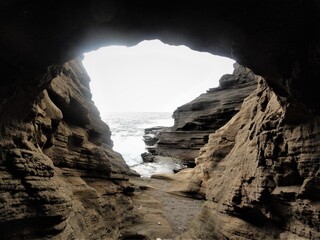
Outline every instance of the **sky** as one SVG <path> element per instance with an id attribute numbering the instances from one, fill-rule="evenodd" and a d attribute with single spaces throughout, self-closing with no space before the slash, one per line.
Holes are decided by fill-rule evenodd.
<path id="1" fill-rule="evenodd" d="M 158 40 L 151 41 L 144 41 L 133 47 L 119 46 L 110 46 L 101 48 L 96 51 L 85 53 L 85 57 L 83 63 L 91 79 L 90 86 L 93 96 L 93 100 L 98 108 L 102 116 L 109 112 L 173 112 L 177 107 L 189 102 L 210 88 L 219 86 L 218 81 L 223 74 L 232 73 L 234 60 L 223 57 L 212 55 L 208 53 L 194 51 L 185 46 L 172 46 L 165 44 Z"/>

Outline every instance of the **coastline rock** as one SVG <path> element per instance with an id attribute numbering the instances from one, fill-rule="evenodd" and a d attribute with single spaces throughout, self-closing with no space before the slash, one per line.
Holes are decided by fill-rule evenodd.
<path id="1" fill-rule="evenodd" d="M 179 192 L 205 196 L 206 201 L 199 216 L 195 219 L 189 231 L 181 235 L 179 239 L 216 239 L 225 238 L 234 239 L 319 239 L 320 235 L 319 220 L 319 197 L 317 184 L 319 180 L 319 148 L 317 144 L 319 138 L 316 133 L 319 129 L 320 121 L 318 116 L 309 115 L 307 120 L 299 124 L 288 123 L 286 106 L 282 106 L 280 99 L 274 93 L 264 82 L 260 82 L 258 89 L 245 99 L 241 109 L 228 123 L 210 135 L 208 143 L 201 150 L 194 169 L 189 169 L 189 176 L 183 176 L 184 172 L 178 173 L 173 177 L 175 182 L 172 186 L 180 186 Z"/>
<path id="2" fill-rule="evenodd" d="M 163 131 L 168 131 L 172 128 L 168 127 L 164 127 L 158 126 L 156 127 L 148 128 L 144 129 L 144 134 L 143 139 L 145 143 L 146 146 L 149 147 L 154 146 L 160 138 Z"/>
<path id="3" fill-rule="evenodd" d="M 142 153 L 141 155 L 141 159 L 142 157 L 143 162 L 154 162 L 154 157 L 155 159 L 154 155 L 153 155 L 150 153 L 144 152 L 146 153 Z"/>
<path id="4" fill-rule="evenodd" d="M 181 159 L 182 162 L 189 167 L 194 166 L 194 159 L 198 156 L 200 148 L 208 142 L 208 136 L 229 121 L 239 110 L 244 99 L 256 88 L 257 82 L 261 77 L 253 74 L 252 71 L 235 63 L 233 74 L 224 74 L 219 81 L 220 87 L 210 89 L 205 93 L 188 103 L 177 108 L 173 114 L 174 122 L 174 126 L 170 128 L 164 128 L 158 127 L 146 129 L 144 139 L 147 146 L 146 148 L 148 152 L 154 155 L 169 156 Z"/>

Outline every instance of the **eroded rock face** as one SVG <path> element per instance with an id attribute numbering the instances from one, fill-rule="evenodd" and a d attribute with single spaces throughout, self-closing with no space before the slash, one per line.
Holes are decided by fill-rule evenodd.
<path id="1" fill-rule="evenodd" d="M 194 165 L 194 159 L 198 156 L 200 148 L 208 142 L 209 134 L 214 132 L 230 120 L 239 110 L 243 101 L 256 87 L 257 83 L 261 77 L 253 74 L 250 70 L 235 63 L 233 74 L 226 74 L 222 76 L 219 82 L 219 87 L 210 89 L 205 93 L 188 103 L 177 108 L 173 114 L 174 122 L 174 126 L 170 128 L 156 128 L 146 129 L 144 138 L 147 146 L 147 150 L 154 155 L 158 155 L 174 157 L 182 160 L 186 165 Z"/>
<path id="2" fill-rule="evenodd" d="M 70 89 L 70 85 L 61 85 L 45 92 L 53 78 L 60 77 L 63 70 L 62 63 L 73 59 L 86 51 L 115 43 L 133 45 L 144 39 L 159 39 L 170 44 L 184 44 L 196 50 L 206 51 L 230 57 L 264 77 L 274 92 L 267 88 L 248 99 L 239 113 L 227 125 L 210 137 L 210 141 L 200 157 L 191 184 L 194 191 L 206 193 L 208 202 L 189 236 L 208 236 L 208 240 L 226 236 L 251 239 L 262 238 L 276 238 L 291 239 L 300 236 L 304 238 L 319 238 L 319 201 L 318 197 L 319 175 L 318 147 L 320 99 L 317 83 L 320 78 L 320 42 L 319 13 L 320 5 L 318 0 L 262 1 L 245 0 L 241 1 L 225 0 L 209 1 L 105 1 L 95 0 L 77 1 L 73 0 L 23 1 L 5 0 L 0 2 L 0 42 L 1 56 L 0 121 L 1 185 L 0 218 L 2 238 L 40 237 L 57 235 L 66 239 L 84 239 L 106 237 L 117 238 L 120 234 L 119 229 L 123 218 L 129 219 L 130 201 L 122 194 L 125 181 L 116 181 L 109 178 L 102 180 L 105 175 L 112 177 L 115 168 L 127 172 L 121 162 L 112 161 L 118 157 L 110 149 L 110 143 L 101 135 L 91 135 L 100 124 L 94 124 L 86 113 L 91 107 L 79 99 L 79 89 L 68 95 L 60 86 Z M 75 125 L 74 107 L 79 107 L 79 125 Z M 75 159 L 71 158 L 62 151 L 66 146 Z M 241 124 L 237 123 L 241 113 L 246 121 Z M 90 153 L 95 147 L 100 157 L 96 157 Z M 102 166 L 95 168 L 98 158 L 103 160 Z M 71 100 L 61 100 L 59 96 L 68 96 Z M 82 127 L 88 123 L 89 129 Z"/>
<path id="3" fill-rule="evenodd" d="M 79 239 L 100 238 L 104 236 L 116 238 L 121 235 L 119 229 L 123 224 L 124 212 L 131 208 L 131 199 L 124 194 L 130 185 L 126 180 L 125 176 L 134 174 L 125 163 L 120 154 L 113 151 L 109 128 L 99 117 L 99 113 L 91 100 L 91 95 L 89 87 L 89 79 L 81 63 L 79 58 L 62 65 L 60 74 L 53 79 L 47 90 L 42 91 L 30 109 L 25 109 L 30 114 L 28 119 L 13 120 L 2 127 L 0 144 L 1 152 L 0 188 L 1 192 L 0 215 L 0 228 L 1 238 L 7 239 L 40 238 L 47 236 L 55 236 L 59 239 L 75 238 Z"/>
<path id="4" fill-rule="evenodd" d="M 259 88 L 245 100 L 240 111 L 225 125 L 210 136 L 208 144 L 201 149 L 200 155 L 196 160 L 196 165 L 188 187 L 190 191 L 204 194 L 207 201 L 190 231 L 180 239 L 192 238 L 217 239 L 225 238 L 258 239 L 316 239 L 320 238 L 319 217 L 319 168 L 320 164 L 318 144 L 319 140 L 318 132 L 320 121 L 319 117 L 311 116 L 300 124 L 292 124 L 293 116 L 287 114 L 288 108 L 282 105 L 278 97 L 265 83 L 261 82 Z"/>

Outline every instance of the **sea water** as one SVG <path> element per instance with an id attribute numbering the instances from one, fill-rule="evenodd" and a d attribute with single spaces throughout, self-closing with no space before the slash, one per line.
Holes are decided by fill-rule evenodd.
<path id="1" fill-rule="evenodd" d="M 166 126 L 168 127 L 173 126 L 174 121 L 172 117 L 172 113 L 164 112 L 120 112 L 115 113 L 109 113 L 102 117 L 102 120 L 108 124 L 112 133 L 111 138 L 114 145 L 113 149 L 118 152 L 121 153 L 126 162 L 129 166 L 143 177 L 149 177 L 154 174 L 161 173 L 172 173 L 174 169 L 179 168 L 178 164 L 173 161 L 169 158 L 163 157 L 152 163 L 144 163 L 141 157 L 141 153 L 146 152 L 144 140 L 143 142 L 144 129 L 157 126 Z"/>

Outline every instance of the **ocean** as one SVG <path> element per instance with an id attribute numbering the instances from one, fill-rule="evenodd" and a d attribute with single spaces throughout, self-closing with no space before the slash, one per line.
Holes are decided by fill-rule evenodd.
<path id="1" fill-rule="evenodd" d="M 114 144 L 113 149 L 118 152 L 121 153 L 126 162 L 130 167 L 141 175 L 141 177 L 149 178 L 152 174 L 163 173 L 172 173 L 173 169 L 180 168 L 179 164 L 175 163 L 168 157 L 160 157 L 157 162 L 149 163 L 144 163 L 141 157 L 141 153 L 146 152 L 145 145 L 143 140 L 144 130 L 146 128 L 158 126 L 173 126 L 174 121 L 172 117 L 172 113 L 164 112 L 119 112 L 115 113 L 113 112 L 102 116 L 102 120 L 108 124 L 112 133 L 111 138 Z"/>

